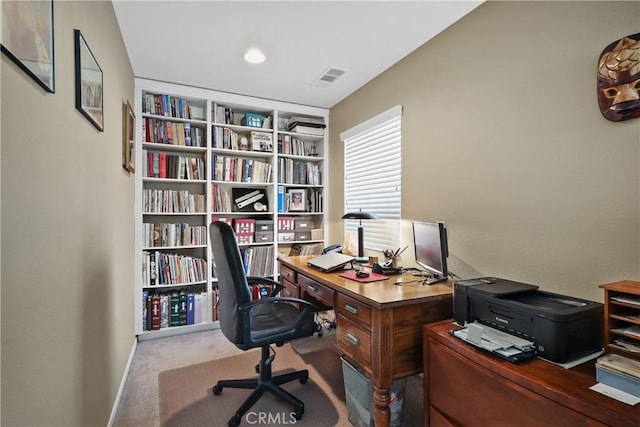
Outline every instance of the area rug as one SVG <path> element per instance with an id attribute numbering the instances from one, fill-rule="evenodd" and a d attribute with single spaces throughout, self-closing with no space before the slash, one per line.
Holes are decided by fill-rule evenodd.
<path id="1" fill-rule="evenodd" d="M 220 379 L 228 379 L 256 377 L 254 368 L 260 358 L 260 350 L 250 350 L 239 355 L 166 371 L 159 373 L 159 398 L 160 424 L 164 427 L 227 426 L 228 421 L 249 395 L 251 390 L 225 388 L 218 396 L 212 394 L 212 386 Z M 241 425 L 279 426 L 290 424 L 319 427 L 349 426 L 342 373 L 342 364 L 338 354 L 332 347 L 300 355 L 287 344 L 282 347 L 274 347 L 277 353 L 273 366 L 273 375 L 301 369 L 309 369 L 309 380 L 305 385 L 296 380 L 282 386 L 305 403 L 305 412 L 303 418 L 297 421 L 290 416 L 292 407 L 269 394 L 264 395 L 241 420 Z"/>

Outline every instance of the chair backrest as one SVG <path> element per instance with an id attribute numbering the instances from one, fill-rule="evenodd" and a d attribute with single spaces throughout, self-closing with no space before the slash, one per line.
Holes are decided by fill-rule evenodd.
<path id="1" fill-rule="evenodd" d="M 233 230 L 229 225 L 223 222 L 216 221 L 211 223 L 209 233 L 216 273 L 218 281 L 219 297 L 218 303 L 220 328 L 227 339 L 237 345 L 243 345 L 243 330 L 242 319 L 239 312 L 238 307 L 251 301 L 251 297 L 242 261 Z"/>

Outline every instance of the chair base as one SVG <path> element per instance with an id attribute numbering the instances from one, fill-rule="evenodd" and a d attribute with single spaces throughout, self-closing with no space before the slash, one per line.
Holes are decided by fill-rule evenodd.
<path id="1" fill-rule="evenodd" d="M 269 392 L 275 396 L 292 404 L 294 408 L 293 416 L 296 420 L 300 420 L 304 413 L 304 403 L 279 385 L 298 379 L 303 385 L 308 381 L 308 370 L 302 370 L 275 376 L 272 376 L 271 369 L 271 365 L 273 358 L 269 356 L 269 345 L 262 348 L 262 356 L 259 366 L 259 378 L 249 379 L 219 380 L 212 390 L 214 395 L 220 394 L 225 387 L 231 388 L 248 389 L 252 389 L 253 391 L 228 422 L 229 427 L 234 427 L 239 425 L 242 418 L 249 410 L 262 396 L 265 392 Z"/>

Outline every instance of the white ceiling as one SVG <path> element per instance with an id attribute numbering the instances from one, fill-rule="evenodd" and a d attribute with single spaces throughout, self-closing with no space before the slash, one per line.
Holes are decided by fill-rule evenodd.
<path id="1" fill-rule="evenodd" d="M 147 1 L 113 0 L 114 8 L 135 76 L 145 78 L 325 108 L 333 106 L 482 3 L 483 0 L 469 1 L 306 1 Z M 344 70 L 344 74 L 326 88 L 312 85 L 329 67 Z M 261 65 L 247 64 L 242 58 L 243 53 L 250 47 L 257 47 L 265 53 L 267 60 Z"/>

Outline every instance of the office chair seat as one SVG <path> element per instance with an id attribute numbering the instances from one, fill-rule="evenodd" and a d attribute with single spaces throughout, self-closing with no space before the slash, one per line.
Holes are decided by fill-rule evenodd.
<path id="1" fill-rule="evenodd" d="M 276 355 L 271 353 L 271 345 L 281 346 L 286 342 L 294 339 L 313 335 L 318 328 L 314 320 L 315 306 L 302 299 L 276 296 L 283 287 L 277 282 L 269 278 L 249 277 L 245 275 L 241 257 L 232 228 L 224 222 L 213 222 L 210 226 L 210 240 L 218 278 L 220 320 L 220 327 L 225 337 L 242 350 L 261 347 L 261 358 L 255 370 L 259 373 L 258 378 L 227 380 L 219 380 L 212 390 L 214 395 L 219 395 L 224 388 L 236 388 L 253 389 L 253 391 L 228 422 L 228 426 L 238 426 L 243 416 L 260 398 L 267 391 L 293 405 L 295 419 L 300 420 L 304 413 L 304 403 L 280 386 L 283 384 L 298 379 L 303 385 L 308 379 L 308 369 L 274 376 L 271 369 Z M 269 297 L 252 301 L 248 286 L 252 284 L 268 285 L 273 289 Z"/>

